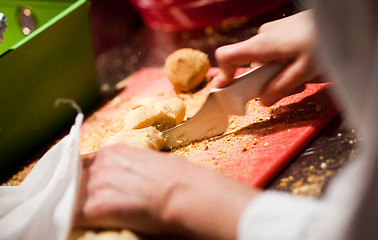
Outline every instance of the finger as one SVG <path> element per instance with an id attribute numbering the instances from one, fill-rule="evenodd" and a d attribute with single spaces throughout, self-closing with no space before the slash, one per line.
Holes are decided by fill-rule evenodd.
<path id="1" fill-rule="evenodd" d="M 88 191 L 87 187 L 88 183 L 88 170 L 87 168 L 83 168 L 81 172 L 79 188 L 79 191 L 77 197 L 75 209 L 74 214 L 74 220 L 73 218 L 74 224 L 75 226 L 79 225 L 83 218 L 84 213 L 83 212 L 83 208 L 88 198 Z M 83 164 L 84 166 L 84 161 Z"/>
<path id="2" fill-rule="evenodd" d="M 272 105 L 281 99 L 294 93 L 296 93 L 303 88 L 304 83 L 309 82 L 315 77 L 314 72 L 309 65 L 308 58 L 302 57 L 289 65 L 287 68 L 283 70 L 280 74 L 267 84 L 262 93 L 260 99 L 263 104 L 267 106 L 271 106 Z"/>
<path id="3" fill-rule="evenodd" d="M 221 69 L 220 73 L 213 81 L 217 87 L 222 87 L 227 85 L 233 80 L 236 70 L 239 66 L 250 62 L 250 57 L 244 55 L 245 50 L 248 40 L 243 42 L 242 42 L 225 46 L 218 48 L 215 52 L 215 56 L 217 60 L 218 64 Z"/>
<path id="4" fill-rule="evenodd" d="M 251 38 L 241 42 L 229 45 L 224 46 L 217 49 L 215 53 L 216 58 L 221 67 L 231 66 L 231 69 L 238 66 L 252 62 L 263 62 L 275 60 L 281 57 L 279 52 L 276 50 L 274 46 L 269 44 L 270 40 L 265 34 L 258 34 Z"/>
<path id="5" fill-rule="evenodd" d="M 215 78 L 213 79 L 214 85 L 218 87 L 222 87 L 227 85 L 231 83 L 234 77 L 236 70 L 239 66 L 253 62 L 259 62 L 280 61 L 285 58 L 280 51 L 277 51 L 274 44 L 269 43 L 270 39 L 264 35 L 260 34 L 242 42 L 221 47 L 216 50 L 215 56 L 221 69 L 221 73 Z"/>
<path id="6" fill-rule="evenodd" d="M 83 168 L 87 168 L 91 166 L 93 164 L 95 157 L 97 153 L 98 152 L 91 152 L 89 153 L 82 154 L 80 155 L 80 159 L 81 159 L 83 164 Z"/>
<path id="7" fill-rule="evenodd" d="M 234 77 L 236 70 L 239 66 L 233 62 L 232 59 L 229 59 L 230 51 L 231 46 L 223 46 L 225 47 L 218 48 L 215 52 L 215 56 L 218 62 L 218 64 L 221 70 L 219 74 L 212 80 L 212 85 L 215 87 L 222 87 L 226 86 L 231 82 Z"/>

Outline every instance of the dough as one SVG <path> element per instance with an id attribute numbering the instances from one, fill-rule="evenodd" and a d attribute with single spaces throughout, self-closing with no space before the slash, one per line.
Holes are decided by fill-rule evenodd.
<path id="1" fill-rule="evenodd" d="M 176 88 L 182 91 L 192 91 L 202 83 L 205 79 L 206 74 L 210 67 L 210 63 L 207 55 L 199 50 L 195 50 L 190 48 L 182 48 L 172 53 L 166 58 L 165 65 L 165 71 L 169 79 Z"/>
<path id="2" fill-rule="evenodd" d="M 157 130 L 162 131 L 173 127 L 183 122 L 186 112 L 186 106 L 182 100 L 177 97 L 173 97 L 154 96 L 143 99 L 134 106 L 133 109 L 128 112 L 125 117 L 125 122 L 124 129 L 139 129 L 151 126 L 155 126 Z"/>
<path id="3" fill-rule="evenodd" d="M 129 230 L 115 231 L 109 231 L 111 230 L 103 231 L 99 232 L 90 230 L 82 230 L 76 229 L 72 231 L 67 240 L 142 240 L 136 235 Z"/>
<path id="4" fill-rule="evenodd" d="M 155 150 L 161 150 L 165 143 L 165 139 L 159 131 L 154 127 L 147 127 L 147 128 L 132 130 L 124 129 L 114 134 L 104 138 L 101 142 L 101 147 L 103 146 L 117 144 L 122 144 L 127 145 L 132 147 L 147 148 Z"/>
<path id="5" fill-rule="evenodd" d="M 123 129 L 102 139 L 100 146 L 103 146 L 115 144 L 123 144 L 134 147 L 147 148 L 155 150 L 160 150 L 164 147 L 165 139 L 160 131 L 163 131 L 182 123 L 186 113 L 186 106 L 180 98 L 176 97 L 152 96 L 139 100 L 126 115 L 124 119 L 124 125 Z"/>

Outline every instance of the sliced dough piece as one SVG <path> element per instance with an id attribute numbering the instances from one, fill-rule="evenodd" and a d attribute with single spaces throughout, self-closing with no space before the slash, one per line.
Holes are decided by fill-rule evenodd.
<path id="1" fill-rule="evenodd" d="M 134 108 L 127 113 L 125 117 L 125 129 L 139 129 L 151 126 L 155 126 L 157 130 L 162 131 L 170 128 L 182 123 L 185 116 L 186 110 L 186 106 L 182 100 L 177 97 L 173 97 L 153 96 L 141 100 Z"/>
<path id="2" fill-rule="evenodd" d="M 99 232 L 90 230 L 82 230 L 74 229 L 76 230 L 72 231 L 67 240 L 141 240 L 139 237 L 130 231 L 129 230 L 115 231 L 108 230 Z"/>
<path id="3" fill-rule="evenodd" d="M 176 50 L 172 53 L 166 58 L 165 65 L 165 71 L 168 78 L 174 86 L 178 89 L 182 91 L 191 91 L 198 87 L 205 79 L 205 77 L 210 67 L 210 63 L 207 54 L 200 51 L 189 48 L 184 48 Z"/>
<path id="4" fill-rule="evenodd" d="M 121 131 L 109 136 L 104 138 L 101 142 L 101 147 L 106 145 L 121 144 L 127 145 L 132 147 L 147 148 L 155 150 L 161 150 L 165 143 L 165 139 L 159 131 L 154 127 L 147 127 L 147 128 L 132 130 L 125 129 Z"/>

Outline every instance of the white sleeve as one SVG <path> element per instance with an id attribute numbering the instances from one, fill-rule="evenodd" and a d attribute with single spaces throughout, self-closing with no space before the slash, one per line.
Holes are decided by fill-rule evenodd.
<path id="1" fill-rule="evenodd" d="M 241 240 L 287 240 L 344 239 L 357 208 L 366 189 L 367 182 L 372 174 L 372 162 L 364 161 L 363 157 L 355 160 L 344 169 L 332 182 L 323 198 L 319 199 L 291 195 L 287 193 L 269 191 L 262 194 L 251 201 L 244 211 L 239 221 L 238 230 L 238 239 Z"/>
<path id="2" fill-rule="evenodd" d="M 238 235 L 238 239 L 243 240 L 247 240 L 254 239 L 258 240 L 263 239 L 278 239 L 302 240 L 307 232 L 307 228 L 310 226 L 310 222 L 316 218 L 320 207 L 318 201 L 309 198 L 301 197 L 294 197 L 286 193 L 276 192 L 267 192 L 262 194 L 252 201 L 249 204 L 242 215 L 239 224 Z"/>

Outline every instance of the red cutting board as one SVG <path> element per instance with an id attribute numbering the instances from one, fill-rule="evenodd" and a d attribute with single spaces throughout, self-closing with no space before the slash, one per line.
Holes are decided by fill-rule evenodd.
<path id="1" fill-rule="evenodd" d="M 268 108 L 260 105 L 256 100 L 252 100 L 247 106 L 248 114 L 244 117 L 239 118 L 235 121 L 242 122 L 246 127 L 230 133 L 222 137 L 202 141 L 193 146 L 189 156 L 184 150 L 179 150 L 175 153 L 186 157 L 191 161 L 196 164 L 213 169 L 250 186 L 263 187 L 309 143 L 323 127 L 332 120 L 338 111 L 330 96 L 328 89 L 330 84 L 325 83 L 308 84 L 303 92 L 284 98 L 273 106 Z M 90 118 L 83 123 L 83 131 L 90 129 L 97 122 L 106 122 L 113 114 L 121 109 L 123 104 L 133 97 L 141 97 L 164 92 L 175 92 L 174 88 L 165 75 L 163 68 L 144 68 L 133 74 L 125 80 L 123 89 L 116 98 L 119 105 L 111 101 L 96 112 L 96 119 Z M 207 76 L 215 76 L 220 70 L 216 68 L 211 68 Z M 238 74 L 244 72 L 249 69 L 239 69 Z M 206 87 L 200 91 L 209 91 L 210 88 Z M 231 121 L 231 125 L 236 123 Z"/>

